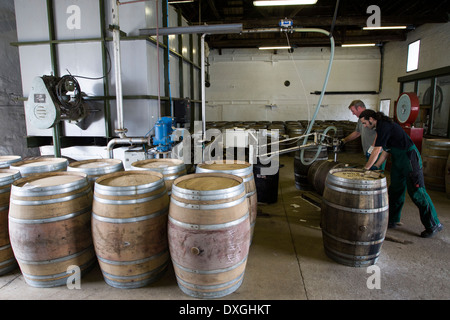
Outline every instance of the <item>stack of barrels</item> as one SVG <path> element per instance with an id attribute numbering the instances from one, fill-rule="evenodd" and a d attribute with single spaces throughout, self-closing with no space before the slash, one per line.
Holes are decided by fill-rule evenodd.
<path id="1" fill-rule="evenodd" d="M 191 296 L 201 298 L 217 298 L 230 294 L 239 288 L 243 280 L 256 219 L 257 207 L 256 189 L 252 164 L 245 162 L 198 164 L 196 173 L 187 174 L 185 165 L 178 159 L 154 159 L 134 162 L 130 171 L 125 171 L 121 161 L 114 159 L 98 159 L 68 162 L 66 158 L 49 158 L 41 157 L 33 159 L 0 159 L 0 163 L 5 163 L 0 172 L 0 249 L 0 275 L 9 272 L 18 266 L 27 284 L 34 287 L 52 287 L 66 285 L 73 280 L 75 274 L 82 278 L 97 262 L 107 285 L 127 289 L 145 286 L 161 278 L 172 261 L 180 290 Z"/>
<path id="2" fill-rule="evenodd" d="M 115 160 L 92 160 L 81 162 L 73 162 L 70 166 L 68 160 L 64 158 L 37 157 L 10 163 L 10 171 L 20 172 L 20 178 L 14 180 L 11 185 L 10 190 L 8 228 L 10 243 L 14 256 L 27 284 L 34 287 L 51 287 L 65 285 L 74 270 L 80 277 L 87 273 L 95 264 L 96 259 L 91 230 L 91 221 L 93 197 L 92 190 L 92 179 L 114 170 L 123 170 L 123 165 Z M 85 167 L 86 173 L 80 169 Z M 72 165 L 75 170 L 71 171 Z"/>

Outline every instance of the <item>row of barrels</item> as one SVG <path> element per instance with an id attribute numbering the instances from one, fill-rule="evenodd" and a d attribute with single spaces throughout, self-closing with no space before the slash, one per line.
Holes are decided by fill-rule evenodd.
<path id="1" fill-rule="evenodd" d="M 206 129 L 220 129 L 223 134 L 226 130 L 235 129 L 250 129 L 259 130 L 263 129 L 272 130 L 278 130 L 280 136 L 280 140 L 289 139 L 301 136 L 305 134 L 309 125 L 307 120 L 291 121 L 210 121 L 206 122 Z M 332 136 L 338 139 L 342 139 L 350 134 L 355 130 L 356 124 L 355 122 L 347 121 L 328 121 L 316 120 L 310 132 L 311 133 L 323 133 L 325 129 L 331 126 L 335 127 L 337 131 L 331 130 L 326 134 Z M 362 152 L 361 139 L 359 136 L 358 138 L 345 144 L 342 151 L 353 153 Z M 301 143 L 304 141 L 298 141 L 294 139 L 284 142 L 280 142 L 280 149 L 285 149 L 295 147 L 299 142 Z M 291 155 L 295 155 L 292 151 Z"/>
<path id="2" fill-rule="evenodd" d="M 51 287 L 65 285 L 71 275 L 67 269 L 76 265 L 82 277 L 98 262 L 106 283 L 116 288 L 137 288 L 158 280 L 164 273 L 171 259 L 179 288 L 188 295 L 200 298 L 217 298 L 234 292 L 242 283 L 256 218 L 256 192 L 252 168 L 249 163 L 218 164 L 198 164 L 195 174 L 187 174 L 181 169 L 180 174 L 159 172 L 171 167 L 184 166 L 181 161 L 176 165 L 163 164 L 159 161 L 179 161 L 174 159 L 155 159 L 138 161 L 132 164 L 133 169 L 125 172 L 121 166 L 116 164 L 121 160 L 107 159 L 79 161 L 69 164 L 66 170 L 57 166 L 68 161 L 61 158 L 45 158 L 34 161 L 32 166 L 27 160 L 12 163 L 8 169 L 0 169 L 1 199 L 1 274 L 7 273 L 18 265 L 27 283 L 35 287 Z M 52 171 L 28 174 L 26 168 L 23 175 L 14 168 L 43 167 L 38 162 L 46 162 L 46 170 L 50 170 L 49 162 L 54 164 Z"/>

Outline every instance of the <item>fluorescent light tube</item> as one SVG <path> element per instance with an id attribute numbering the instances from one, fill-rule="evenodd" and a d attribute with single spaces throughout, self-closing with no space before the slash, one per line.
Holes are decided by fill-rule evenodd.
<path id="1" fill-rule="evenodd" d="M 342 47 L 367 47 L 376 46 L 376 44 L 374 43 L 368 43 L 366 44 L 342 44 Z"/>
<path id="2" fill-rule="evenodd" d="M 378 27 L 363 27 L 363 30 L 388 30 L 401 29 L 405 29 L 408 27 L 406 26 L 385 26 L 381 27 L 382 26 Z"/>
<path id="3" fill-rule="evenodd" d="M 270 50 L 285 49 L 291 49 L 291 47 L 289 46 L 271 46 L 266 47 L 259 47 L 259 50 Z"/>
<path id="4" fill-rule="evenodd" d="M 267 1 L 262 0 L 260 1 L 253 1 L 253 5 L 256 6 L 273 6 L 292 5 L 310 5 L 314 4 L 318 1 L 316 0 L 265 0 Z"/>
<path id="5" fill-rule="evenodd" d="M 172 1 L 168 1 L 169 4 L 174 4 L 183 3 L 187 3 L 194 2 L 194 0 L 176 0 Z"/>

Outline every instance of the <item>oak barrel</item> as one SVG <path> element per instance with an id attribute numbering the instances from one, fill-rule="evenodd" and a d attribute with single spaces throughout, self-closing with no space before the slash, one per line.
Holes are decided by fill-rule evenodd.
<path id="1" fill-rule="evenodd" d="M 332 160 L 320 160 L 316 161 L 309 167 L 307 177 L 309 184 L 313 187 L 315 191 L 321 195 L 323 194 L 325 186 L 325 181 L 329 171 L 332 169 L 344 167 L 346 164 L 335 162 Z"/>
<path id="2" fill-rule="evenodd" d="M 20 172 L 17 170 L 4 169 L 0 169 L 0 275 L 6 274 L 17 267 L 17 263 L 14 256 L 11 246 L 9 237 L 8 222 L 8 214 L 9 210 L 10 196 L 11 186 L 13 182 L 21 178 Z"/>
<path id="3" fill-rule="evenodd" d="M 22 158 L 21 156 L 13 155 L 2 155 L 4 156 L 0 156 L 0 168 L 3 169 L 8 169 L 12 163 L 18 162 L 22 160 Z"/>
<path id="4" fill-rule="evenodd" d="M 248 162 L 245 162 L 234 160 L 233 163 L 224 162 L 207 164 L 208 163 L 202 163 L 197 165 L 196 169 L 196 173 L 214 172 L 218 172 L 236 175 L 242 178 L 244 182 L 245 187 L 249 204 L 250 215 L 251 231 L 251 240 L 253 237 L 257 214 L 257 194 L 255 181 L 253 171 L 253 165 Z"/>
<path id="5" fill-rule="evenodd" d="M 32 159 L 23 160 L 18 162 L 13 163 L 10 165 L 10 169 L 20 170 L 22 178 L 31 174 L 51 172 L 66 171 L 68 164 L 68 160 L 64 158 L 39 157 L 38 158 Z"/>
<path id="6" fill-rule="evenodd" d="M 325 252 L 327 256 L 339 263 L 354 267 L 360 267 L 375 264 L 380 254 L 387 228 L 389 207 L 386 178 L 383 174 L 357 169 L 338 168 L 330 170 L 326 179 L 322 203 L 321 225 Z"/>
<path id="7" fill-rule="evenodd" d="M 437 191 L 441 191 L 445 192 L 445 179 L 447 160 L 450 153 L 450 139 L 423 139 L 422 148 L 422 154 L 421 152 L 423 167 L 424 179 L 426 188 Z"/>
<path id="8" fill-rule="evenodd" d="M 39 287 L 52 287 L 66 285 L 69 276 L 73 273 L 67 271 L 70 266 L 79 266 L 82 276 L 95 264 L 95 253 L 92 243 L 91 228 L 92 190 L 85 174 L 64 172 L 48 172 L 50 173 L 35 174 L 17 180 L 12 184 L 9 217 L 9 229 L 11 245 L 15 256 L 25 280 L 30 286 Z"/>
<path id="9" fill-rule="evenodd" d="M 448 198 L 450 198 L 450 153 L 447 160 L 446 169 L 445 177 L 446 189 L 446 193 Z"/>
<path id="10" fill-rule="evenodd" d="M 305 165 L 301 160 L 301 150 L 295 151 L 294 162 L 294 168 L 295 184 L 297 189 L 302 190 L 313 190 L 313 186 L 309 184 L 308 179 L 308 171 L 312 164 L 313 163 Z M 303 157 L 306 163 L 310 163 L 311 161 L 316 155 L 318 151 L 318 147 L 313 147 L 304 149 L 304 153 Z M 316 161 L 324 160 L 328 160 L 328 153 L 326 147 L 322 147 L 315 160 Z"/>
<path id="11" fill-rule="evenodd" d="M 242 178 L 235 175 L 216 173 L 196 173 L 177 178 L 173 183 L 169 212 L 168 232 L 170 253 L 179 288 L 187 295 L 198 298 L 219 298 L 232 293 L 238 289 L 243 281 L 250 244 L 250 221 L 247 197 L 244 183 Z"/>
<path id="12" fill-rule="evenodd" d="M 187 171 L 186 166 L 182 160 L 178 159 L 153 159 L 141 160 L 131 163 L 131 170 L 146 170 L 158 172 L 163 174 L 165 183 L 170 196 L 172 185 L 174 180 L 180 176 L 185 175 Z"/>
<path id="13" fill-rule="evenodd" d="M 167 222 L 169 199 L 162 174 L 157 172 L 132 170 L 104 175 L 95 181 L 92 220 L 92 234 L 95 250 L 102 273 L 106 283 L 112 287 L 121 288 L 136 288 L 145 286 L 159 279 L 166 271 L 169 261 L 169 254 L 167 236 Z"/>
<path id="14" fill-rule="evenodd" d="M 122 161 L 118 159 L 92 159 L 88 160 L 75 161 L 69 164 L 66 171 L 81 172 L 86 174 L 91 185 L 93 188 L 95 183 L 96 179 L 106 174 L 115 172 L 124 171 L 124 167 Z"/>

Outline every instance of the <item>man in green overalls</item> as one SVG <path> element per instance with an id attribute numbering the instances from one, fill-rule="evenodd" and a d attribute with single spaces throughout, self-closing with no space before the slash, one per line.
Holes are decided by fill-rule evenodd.
<path id="1" fill-rule="evenodd" d="M 421 233 L 421 237 L 427 238 L 431 237 L 443 228 L 437 216 L 436 210 L 431 199 L 425 189 L 421 157 L 419 152 L 415 145 L 399 124 L 395 123 L 381 112 L 376 112 L 372 110 L 364 110 L 359 117 L 365 127 L 376 130 L 377 136 L 373 153 L 379 153 L 384 150 L 390 153 L 392 165 L 390 173 L 391 182 L 388 189 L 389 201 L 389 222 L 388 227 L 393 228 L 400 222 L 401 211 L 405 200 L 405 191 L 407 190 L 410 197 L 419 210 L 421 222 L 425 226 L 425 230 Z M 378 169 L 380 164 L 386 159 L 387 153 L 383 152 L 378 160 L 372 159 L 366 163 L 365 169 L 370 170 Z"/>

